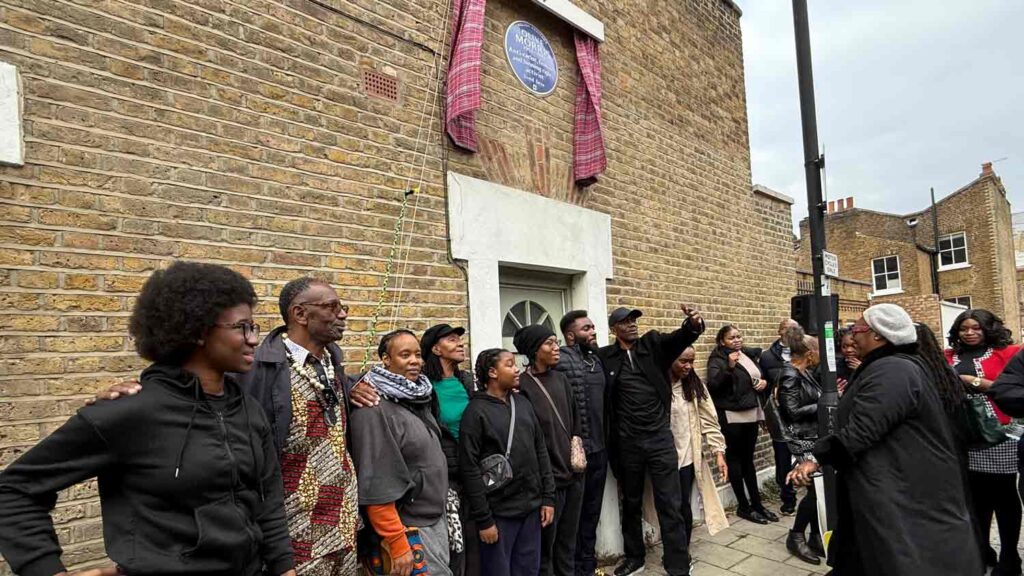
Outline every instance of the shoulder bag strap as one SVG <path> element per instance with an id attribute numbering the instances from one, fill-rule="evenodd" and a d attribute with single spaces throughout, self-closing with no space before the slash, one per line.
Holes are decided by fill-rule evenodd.
<path id="1" fill-rule="evenodd" d="M 511 416 L 507 440 L 507 445 L 505 455 L 506 459 L 509 459 L 513 441 L 515 424 L 516 414 L 516 409 L 514 397 L 515 393 L 509 393 L 509 400 L 511 408 Z"/>
<path id="2" fill-rule="evenodd" d="M 542 383 L 529 371 L 527 373 L 536 383 L 549 402 L 555 415 L 564 431 L 571 437 L 571 435 L 564 423 L 552 398 Z"/>

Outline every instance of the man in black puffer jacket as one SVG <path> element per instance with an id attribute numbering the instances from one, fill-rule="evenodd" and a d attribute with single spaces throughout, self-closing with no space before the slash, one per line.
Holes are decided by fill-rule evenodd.
<path id="1" fill-rule="evenodd" d="M 608 457 L 605 447 L 604 410 L 605 379 L 603 366 L 597 354 L 598 350 L 595 323 L 589 318 L 586 310 L 574 310 L 565 314 L 561 320 L 560 327 L 566 345 L 560 348 L 561 354 L 556 370 L 564 372 L 571 385 L 580 416 L 582 433 L 587 457 L 587 468 L 584 481 L 584 490 L 575 555 L 575 572 L 577 576 L 592 576 L 595 572 L 597 564 L 595 552 L 597 526 L 601 515 L 605 482 L 607 477 Z"/>

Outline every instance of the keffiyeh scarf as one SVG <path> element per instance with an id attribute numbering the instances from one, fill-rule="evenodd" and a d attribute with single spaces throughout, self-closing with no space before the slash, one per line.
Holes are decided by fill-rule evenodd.
<path id="1" fill-rule="evenodd" d="M 404 400 L 423 401 L 430 398 L 432 391 L 432 384 L 426 376 L 421 373 L 415 382 L 411 381 L 403 376 L 393 373 L 380 366 L 373 366 L 364 377 L 376 390 L 379 394 L 391 400 L 398 401 Z"/>

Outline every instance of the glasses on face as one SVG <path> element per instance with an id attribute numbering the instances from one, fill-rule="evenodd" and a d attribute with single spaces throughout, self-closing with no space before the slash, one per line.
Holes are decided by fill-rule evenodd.
<path id="1" fill-rule="evenodd" d="M 871 331 L 870 326 L 866 325 L 858 325 L 854 324 L 850 329 L 851 334 L 856 334 L 865 333 Z"/>
<path id="2" fill-rule="evenodd" d="M 325 309 L 335 315 L 343 312 L 347 315 L 349 311 L 349 306 L 340 302 L 339 300 L 330 300 L 328 301 L 306 302 L 298 303 L 297 305 L 305 306 L 306 305 L 313 306 Z"/>
<path id="3" fill-rule="evenodd" d="M 234 323 L 229 323 L 215 322 L 214 325 L 220 327 L 228 329 L 236 329 L 241 330 L 244 338 L 247 339 L 254 339 L 258 340 L 260 335 L 260 326 L 254 322 L 248 321 L 242 321 Z"/>

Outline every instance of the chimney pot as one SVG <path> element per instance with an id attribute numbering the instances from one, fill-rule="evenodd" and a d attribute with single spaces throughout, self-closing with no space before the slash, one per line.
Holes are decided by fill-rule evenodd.
<path id="1" fill-rule="evenodd" d="M 851 195 L 851 197 L 847 197 L 846 202 L 846 208 L 851 210 L 854 206 L 854 199 Z"/>
<path id="2" fill-rule="evenodd" d="M 992 162 L 986 162 L 982 164 L 982 171 L 981 176 L 986 176 L 995 174 L 992 168 Z"/>
<path id="3" fill-rule="evenodd" d="M 843 211 L 845 208 L 845 200 L 840 198 L 837 202 L 837 211 Z"/>
<path id="4" fill-rule="evenodd" d="M 827 209 L 828 214 L 831 214 L 835 212 L 835 201 L 829 201 L 828 204 L 828 211 Z"/>

